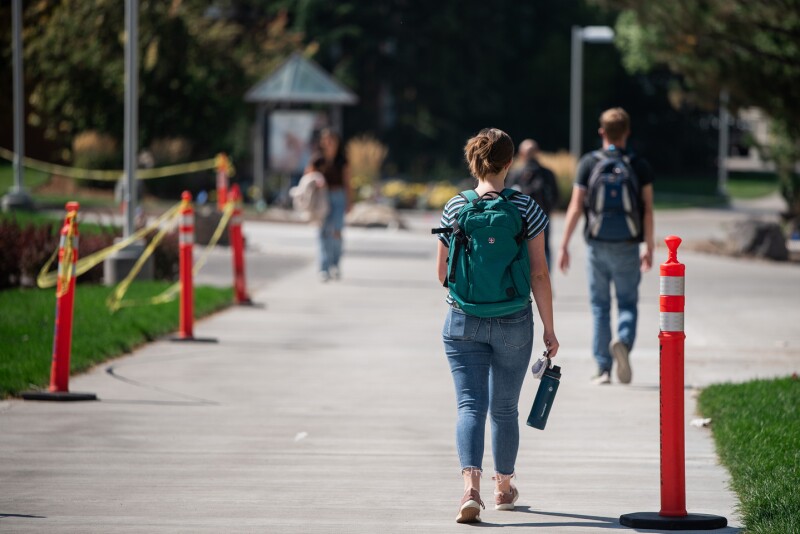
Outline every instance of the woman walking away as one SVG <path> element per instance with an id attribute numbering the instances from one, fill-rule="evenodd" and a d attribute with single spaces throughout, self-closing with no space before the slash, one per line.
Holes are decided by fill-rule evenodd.
<path id="1" fill-rule="evenodd" d="M 329 211 L 320 229 L 320 277 L 324 283 L 332 278 L 339 279 L 342 273 L 339 266 L 342 253 L 342 235 L 345 213 L 351 208 L 352 198 L 348 163 L 344 153 L 340 136 L 331 130 L 327 129 L 322 131 L 320 139 L 320 145 L 325 161 L 322 167 L 322 172 L 328 187 L 329 201 Z"/>
<path id="2" fill-rule="evenodd" d="M 503 187 L 514 153 L 514 143 L 505 132 L 493 128 L 482 130 L 467 142 L 464 151 L 471 172 L 477 179 L 477 187 L 452 198 L 445 205 L 438 232 L 437 272 L 439 280 L 448 290 L 447 301 L 449 308 L 443 331 L 443 341 L 455 386 L 457 405 L 456 443 L 464 482 L 464 492 L 456 519 L 458 523 L 478 522 L 483 504 L 480 495 L 486 416 L 490 414 L 495 487 L 495 510 L 513 510 L 520 493 L 513 483 L 519 443 L 518 400 L 533 348 L 533 319 L 530 294 L 532 290 L 542 325 L 544 345 L 551 359 L 557 355 L 559 344 L 554 331 L 550 280 L 545 255 L 544 232 L 549 219 L 531 197 Z"/>

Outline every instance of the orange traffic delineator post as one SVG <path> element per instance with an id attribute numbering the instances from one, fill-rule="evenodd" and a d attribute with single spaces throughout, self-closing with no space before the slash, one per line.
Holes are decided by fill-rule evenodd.
<path id="1" fill-rule="evenodd" d="M 48 392 L 23 392 L 22 397 L 27 400 L 77 401 L 85 400 L 97 400 L 96 394 L 69 392 L 69 380 L 74 301 L 76 281 L 76 266 L 78 259 L 79 232 L 77 222 L 78 202 L 67 202 L 66 207 L 66 215 L 60 234 L 58 257 L 58 274 L 57 279 L 55 324 L 50 383 Z"/>
<path id="2" fill-rule="evenodd" d="M 228 199 L 228 186 L 229 180 L 230 162 L 226 154 L 220 153 L 216 159 L 216 168 L 217 172 L 216 179 L 217 205 L 218 211 L 223 211 Z"/>
<path id="3" fill-rule="evenodd" d="M 678 261 L 676 252 L 682 240 L 676 236 L 667 236 L 665 241 L 669 250 L 668 260 L 660 266 L 660 385 L 661 471 L 661 508 L 659 512 L 643 512 L 620 515 L 620 524 L 632 528 L 672 530 L 711 530 L 727 527 L 726 517 L 704 514 L 690 514 L 686 512 L 685 485 L 684 383 L 684 343 L 685 265 Z"/>
<path id="4" fill-rule="evenodd" d="M 230 201 L 234 203 L 234 207 L 229 227 L 229 238 L 232 250 L 234 278 L 235 298 L 236 303 L 240 305 L 252 305 L 253 303 L 247 294 L 246 287 L 244 256 L 244 241 L 242 231 L 242 217 L 241 192 L 238 184 L 234 184 L 231 189 Z"/>
<path id="5" fill-rule="evenodd" d="M 173 337 L 172 341 L 184 341 L 214 342 L 218 340 L 211 338 L 196 338 L 193 334 L 193 253 L 194 235 L 194 211 L 192 203 L 192 194 L 185 190 L 182 194 L 182 202 L 179 214 L 179 264 L 180 286 L 179 311 L 179 331 L 177 337 Z"/>

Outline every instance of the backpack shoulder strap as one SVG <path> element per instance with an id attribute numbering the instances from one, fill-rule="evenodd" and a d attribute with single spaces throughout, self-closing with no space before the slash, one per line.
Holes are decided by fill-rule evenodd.
<path id="1" fill-rule="evenodd" d="M 500 194 L 500 195 L 507 200 L 509 200 L 514 196 L 521 194 L 520 192 L 512 188 L 504 188 Z"/>
<path id="2" fill-rule="evenodd" d="M 478 194 L 477 193 L 474 189 L 469 189 L 471 190 L 465 190 L 458 194 L 463 197 L 468 203 L 478 198 Z"/>
<path id="3" fill-rule="evenodd" d="M 521 229 L 519 233 L 514 237 L 518 245 L 521 245 L 524 240 L 527 233 L 527 223 L 526 219 L 515 205 L 515 211 L 519 214 L 521 222 Z M 513 197 L 518 195 L 522 195 L 522 193 L 514 189 L 510 188 L 506 188 L 501 192 L 501 196 L 510 202 Z"/>

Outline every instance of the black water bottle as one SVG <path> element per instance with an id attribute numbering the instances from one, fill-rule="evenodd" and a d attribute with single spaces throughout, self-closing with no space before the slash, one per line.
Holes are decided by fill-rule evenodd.
<path id="1" fill-rule="evenodd" d="M 561 374 L 559 366 L 554 366 L 546 369 L 543 375 L 529 416 L 527 420 L 527 425 L 543 430 L 545 427 L 560 382 Z"/>

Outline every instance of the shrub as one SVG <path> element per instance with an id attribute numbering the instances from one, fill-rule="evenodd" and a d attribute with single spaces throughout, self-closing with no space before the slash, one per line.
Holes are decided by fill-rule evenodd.
<path id="1" fill-rule="evenodd" d="M 572 194 L 572 188 L 577 169 L 577 161 L 573 155 L 565 151 L 560 151 L 555 153 L 540 152 L 538 158 L 541 164 L 551 170 L 556 176 L 558 187 L 561 207 L 566 207 Z"/>
<path id="2" fill-rule="evenodd" d="M 60 226 L 54 222 L 39 225 L 31 224 L 19 229 L 20 236 L 17 249 L 18 265 L 20 276 L 19 285 L 28 286 L 33 286 L 41 269 L 59 245 L 59 238 L 58 233 Z M 55 261 L 52 268 L 56 268 Z"/>
<path id="3" fill-rule="evenodd" d="M 120 167 L 121 155 L 117 141 L 111 136 L 90 130 L 76 135 L 73 139 L 72 147 L 73 165 L 80 168 L 95 169 L 114 169 Z"/>
<path id="4" fill-rule="evenodd" d="M 154 139 L 149 146 L 149 152 L 152 156 L 153 163 L 157 166 L 161 166 L 174 164 L 185 161 L 190 157 L 192 148 L 190 141 L 184 138 L 177 137 L 175 138 L 164 138 Z"/>
<path id="5" fill-rule="evenodd" d="M 19 284 L 20 272 L 18 257 L 20 235 L 19 226 L 13 221 L 5 219 L 0 219 L 0 290 L 16 286 Z"/>
<path id="6" fill-rule="evenodd" d="M 172 231 L 164 236 L 162 240 L 153 252 L 154 272 L 154 277 L 158 280 L 177 281 L 179 273 L 179 254 L 178 231 Z"/>
<path id="7" fill-rule="evenodd" d="M 0 217 L 0 290 L 21 286 L 33 286 L 40 271 L 59 245 L 61 222 L 54 220 L 44 220 L 21 223 L 14 218 Z M 177 231 L 173 231 L 165 236 L 153 253 L 155 279 L 173 281 L 177 279 L 179 260 Z M 113 245 L 114 239 L 121 234 L 118 228 L 87 225 L 85 231 L 80 231 L 78 254 L 79 260 Z M 77 278 L 77 283 L 99 283 L 103 281 L 104 269 L 102 261 Z M 148 235 L 147 241 L 151 241 L 155 233 Z M 50 270 L 56 270 L 57 265 L 55 261 Z"/>
<path id="8" fill-rule="evenodd" d="M 381 168 L 388 153 L 388 148 L 374 137 L 367 135 L 363 135 L 351 139 L 346 146 L 346 153 L 352 178 L 352 186 L 361 198 L 370 198 L 377 192 L 375 185 L 380 175 Z"/>

